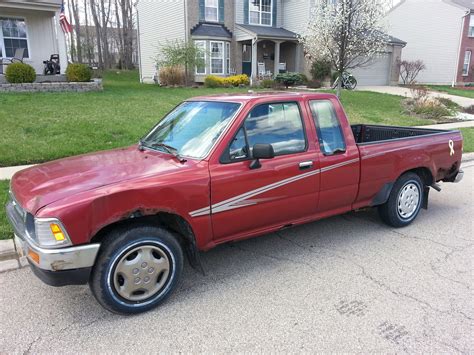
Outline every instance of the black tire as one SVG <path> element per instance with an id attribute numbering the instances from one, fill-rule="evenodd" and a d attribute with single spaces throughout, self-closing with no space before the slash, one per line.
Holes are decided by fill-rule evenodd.
<path id="1" fill-rule="evenodd" d="M 94 296 L 103 307 L 112 312 L 120 314 L 134 314 L 147 311 L 157 306 L 165 300 L 177 286 L 183 269 L 183 254 L 182 249 L 175 236 L 165 228 L 144 225 L 117 229 L 111 232 L 103 239 L 101 249 L 91 274 L 89 285 Z M 154 274 L 146 274 L 153 268 L 137 259 L 139 266 L 133 269 L 133 273 L 138 270 L 135 280 L 142 278 L 140 282 L 144 284 L 148 276 L 148 286 L 154 282 L 158 285 L 163 282 L 162 286 L 156 287 L 156 293 L 147 298 L 139 300 L 133 300 L 125 298 L 121 295 L 120 285 L 116 288 L 121 276 L 115 271 L 120 263 L 129 263 L 127 256 L 135 250 L 140 252 L 141 248 L 148 250 L 160 250 L 157 260 L 162 258 L 168 267 L 164 278 L 163 271 L 159 271 L 155 264 Z M 146 291 L 141 291 L 143 294 L 130 297 L 146 297 Z M 139 287 L 132 284 L 131 279 L 129 284 L 133 287 Z"/>
<path id="2" fill-rule="evenodd" d="M 346 89 L 350 90 L 354 90 L 356 88 L 357 84 L 357 79 L 356 81 L 355 77 L 351 76 L 348 79 L 348 86 L 347 84 Z"/>
<path id="3" fill-rule="evenodd" d="M 412 173 L 406 173 L 400 177 L 395 183 L 393 187 L 386 203 L 378 207 L 379 214 L 383 222 L 392 227 L 398 228 L 406 226 L 413 222 L 417 216 L 423 203 L 424 195 L 423 193 L 424 189 L 424 185 L 419 175 Z M 415 208 L 407 214 L 404 214 L 401 210 L 402 207 L 399 204 L 401 196 L 403 190 L 409 187 L 415 192 L 415 186 L 418 191 L 418 201 Z"/>

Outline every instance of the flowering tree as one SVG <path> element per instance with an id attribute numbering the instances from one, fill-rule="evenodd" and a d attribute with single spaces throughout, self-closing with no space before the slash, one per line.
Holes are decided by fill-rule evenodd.
<path id="1" fill-rule="evenodd" d="M 384 27 L 382 23 L 387 9 L 386 0 L 342 0 L 332 1 L 320 0 L 311 10 L 310 20 L 305 33 L 300 37 L 300 41 L 303 45 L 308 58 L 312 60 L 329 60 L 341 77 L 346 70 L 364 66 L 370 63 L 376 56 L 384 51 L 386 46 L 388 37 L 385 33 Z M 339 80 L 337 91 L 339 97 L 342 81 Z"/>

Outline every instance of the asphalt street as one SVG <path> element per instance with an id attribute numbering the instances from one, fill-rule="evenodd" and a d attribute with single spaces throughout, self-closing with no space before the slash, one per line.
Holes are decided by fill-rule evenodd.
<path id="1" fill-rule="evenodd" d="M 98 305 L 86 286 L 54 288 L 42 284 L 27 268 L 0 274 L 0 353 L 77 352 L 271 352 L 309 352 L 474 353 L 474 299 L 473 291 L 474 227 L 474 162 L 466 164 L 464 180 L 459 184 L 443 184 L 441 193 L 431 191 L 429 211 L 423 210 L 411 226 L 401 229 L 392 229 L 382 224 L 374 210 L 355 212 L 245 241 L 221 246 L 202 255 L 207 273 L 204 277 L 186 265 L 183 279 L 177 291 L 160 307 L 148 313 L 130 317 L 119 316 L 107 312 Z"/>

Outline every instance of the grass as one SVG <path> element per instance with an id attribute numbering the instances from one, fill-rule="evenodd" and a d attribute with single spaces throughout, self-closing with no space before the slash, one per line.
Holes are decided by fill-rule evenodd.
<path id="1" fill-rule="evenodd" d="M 474 89 L 466 89 L 454 88 L 450 86 L 446 85 L 429 85 L 428 87 L 433 90 L 457 96 L 467 97 L 468 98 L 474 98 Z"/>
<path id="2" fill-rule="evenodd" d="M 6 212 L 4 207 L 7 202 L 8 198 L 9 180 L 0 180 L 0 202 L 1 206 L 0 213 L 0 240 L 4 239 L 8 239 L 13 237 L 13 231 L 8 221 L 7 222 Z"/>
<path id="3" fill-rule="evenodd" d="M 138 83 L 138 72 L 106 72 L 104 79 L 104 91 L 85 93 L 10 93 L 0 95 L 0 121 L 2 129 L 0 133 L 0 166 L 7 166 L 36 163 L 88 152 L 130 145 L 136 142 L 158 121 L 170 110 L 181 101 L 192 96 L 230 92 L 244 92 L 248 89 L 162 88 L 155 85 L 147 85 Z M 403 113 L 401 97 L 383 94 L 359 91 L 351 92 L 344 91 L 342 95 L 342 102 L 352 123 L 369 123 L 393 125 L 418 125 L 434 123 L 433 121 L 415 118 Z"/>
<path id="4" fill-rule="evenodd" d="M 467 128 L 460 128 L 461 131 L 463 136 L 463 151 L 466 153 L 474 152 L 474 127 L 471 127 Z"/>

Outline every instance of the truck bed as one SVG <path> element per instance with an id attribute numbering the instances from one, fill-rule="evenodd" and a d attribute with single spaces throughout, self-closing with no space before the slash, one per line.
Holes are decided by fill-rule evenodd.
<path id="1" fill-rule="evenodd" d="M 428 135 L 444 133 L 449 132 L 443 130 L 406 127 L 387 126 L 377 125 L 370 125 L 359 124 L 355 125 L 351 125 L 355 140 L 358 145 L 364 144 L 375 143 L 383 141 L 414 137 Z"/>

